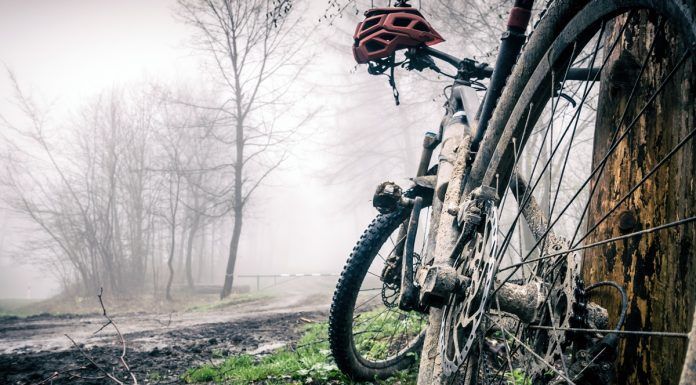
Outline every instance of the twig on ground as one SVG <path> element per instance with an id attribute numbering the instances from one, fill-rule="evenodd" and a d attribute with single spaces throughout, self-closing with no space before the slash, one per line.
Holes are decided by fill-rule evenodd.
<path id="1" fill-rule="evenodd" d="M 103 288 L 101 288 L 98 297 L 102 310 L 102 315 L 106 318 L 107 322 L 105 323 L 96 331 L 91 335 L 95 335 L 102 331 L 109 326 L 112 326 L 116 332 L 119 341 L 121 345 L 121 353 L 118 360 L 130 377 L 133 385 L 138 385 L 137 378 L 127 363 L 125 358 L 127 349 L 125 340 L 117 325 L 113 321 L 113 320 L 108 314 L 104 305 L 102 296 L 103 294 Z M 100 371 L 106 375 L 106 377 L 120 385 L 126 385 L 124 382 L 117 378 L 95 362 L 93 358 L 88 355 L 68 334 L 64 335 L 71 341 L 73 345 L 81 354 L 87 360 Z M 54 379 L 59 376 L 62 372 L 55 372 L 52 376 L 40 384 L 45 383 Z M 85 367 L 81 369 L 87 369 Z"/>
<path id="2" fill-rule="evenodd" d="M 64 374 L 69 373 L 74 371 L 78 371 L 86 369 L 88 367 L 83 366 L 81 367 L 74 368 L 53 372 L 50 376 L 43 380 L 37 383 L 32 384 L 35 385 L 42 385 L 46 383 L 52 382 L 52 380 L 53 380 Z"/>
<path id="3" fill-rule="evenodd" d="M 135 375 L 130 368 L 125 359 L 127 349 L 125 340 L 117 325 L 113 321 L 107 313 L 105 306 L 104 306 L 102 297 L 103 293 L 103 288 L 100 288 L 100 293 L 98 294 L 98 298 L 103 312 L 103 316 L 108 320 L 97 332 L 93 333 L 96 334 L 101 331 L 106 327 L 110 325 L 112 326 L 116 332 L 122 347 L 122 351 L 119 357 L 120 362 L 130 376 L 132 380 L 134 385 L 138 385 L 137 379 Z"/>
<path id="4" fill-rule="evenodd" d="M 171 311 L 168 316 L 168 320 L 166 323 L 156 318 L 150 318 L 147 320 L 151 320 L 156 322 L 160 324 L 161 326 L 168 327 L 171 325 L 172 320 L 172 316 L 174 312 L 175 311 Z"/>
<path id="5" fill-rule="evenodd" d="M 71 337 L 67 334 L 64 335 L 71 341 L 73 345 L 82 355 L 86 359 L 94 366 L 100 371 L 105 374 L 108 378 L 120 385 L 125 385 L 125 383 L 115 377 L 105 369 L 96 363 Z"/>

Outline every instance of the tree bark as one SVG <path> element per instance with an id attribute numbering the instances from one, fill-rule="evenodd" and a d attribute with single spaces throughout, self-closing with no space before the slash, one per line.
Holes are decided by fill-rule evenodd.
<path id="1" fill-rule="evenodd" d="M 583 272 L 586 285 L 606 279 L 615 281 L 626 289 L 629 300 L 625 330 L 640 330 L 686 332 L 690 330 L 696 294 L 696 276 L 693 252 L 696 242 L 696 226 L 686 224 L 593 248 L 585 253 Z M 657 165 L 694 127 L 695 99 L 693 85 L 693 61 L 688 59 L 667 86 L 647 109 L 609 158 L 604 173 L 591 183 L 596 190 L 590 201 L 587 222 L 589 230 Z M 602 76 L 594 145 L 593 168 L 597 166 L 612 145 L 613 136 L 622 134 L 673 68 L 684 51 L 674 39 L 674 31 L 667 30 L 663 41 L 658 41 L 642 76 L 633 101 L 629 104 L 629 96 L 655 36 L 654 29 L 646 34 L 647 14 L 640 14 L 630 25 L 608 62 Z M 684 219 L 696 215 L 696 187 L 694 183 L 696 145 L 693 138 L 639 188 L 586 239 L 586 244 Z M 657 337 L 627 336 L 620 341 L 616 371 L 618 384 L 674 384 L 678 382 L 687 343 L 684 339 Z M 615 291 L 607 290 L 592 294 L 591 300 L 607 308 L 613 325 L 620 312 L 620 302 Z M 614 41 L 625 18 L 618 18 L 608 35 L 606 42 Z M 617 126 L 625 108 L 627 117 Z"/>

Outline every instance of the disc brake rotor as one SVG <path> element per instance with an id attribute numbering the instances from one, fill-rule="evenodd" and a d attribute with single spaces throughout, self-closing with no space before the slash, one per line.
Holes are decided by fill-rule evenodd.
<path id="1" fill-rule="evenodd" d="M 448 376 L 456 372 L 466 360 L 476 339 L 480 324 L 488 308 L 488 302 L 497 264 L 496 258 L 498 250 L 498 217 L 496 209 L 492 204 L 486 216 L 485 228 L 483 234 L 476 233 L 471 241 L 467 244 L 454 266 L 459 273 L 471 279 L 471 284 L 463 295 L 457 294 L 452 294 L 447 304 L 444 308 L 439 340 L 439 346 L 444 374 Z"/>
<path id="2" fill-rule="evenodd" d="M 455 264 L 458 273 L 471 278 L 471 283 L 465 294 L 452 294 L 443 311 L 443 319 L 440 332 L 439 347 L 442 360 L 443 372 L 447 377 L 458 371 L 468 358 L 477 339 L 485 336 L 481 329 L 484 316 L 489 315 L 491 294 L 498 264 L 496 257 L 499 250 L 497 211 L 496 207 L 491 207 L 486 218 L 486 224 L 483 234 L 476 234 L 468 244 Z M 539 265 L 532 280 L 539 281 L 543 297 L 548 299 L 537 308 L 533 324 L 546 327 L 541 329 L 523 327 L 521 336 L 538 354 L 546 364 L 531 355 L 523 355 L 528 378 L 541 379 L 552 382 L 560 378 L 549 366 L 561 373 L 568 373 L 565 363 L 568 359 L 566 353 L 571 342 L 567 340 L 567 328 L 571 327 L 571 320 L 574 314 L 575 293 L 578 286 L 576 278 L 581 273 L 577 254 L 571 253 Z M 567 247 L 563 238 L 552 237 L 553 241 L 547 247 L 549 253 L 558 251 Z"/>

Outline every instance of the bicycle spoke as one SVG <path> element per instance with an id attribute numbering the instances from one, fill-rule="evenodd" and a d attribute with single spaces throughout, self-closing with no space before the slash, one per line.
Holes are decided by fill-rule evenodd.
<path id="1" fill-rule="evenodd" d="M 696 221 L 696 216 L 690 217 L 651 228 L 615 237 L 586 245 L 580 246 L 566 250 L 562 250 L 558 252 L 552 253 L 541 257 L 523 261 L 517 264 L 511 265 L 501 269 L 498 271 L 505 271 L 511 269 L 515 269 L 525 264 L 533 263 L 541 260 L 545 260 L 556 256 L 563 255 L 582 250 L 588 249 L 626 239 L 647 234 L 661 230 L 670 228 Z"/>
<path id="2" fill-rule="evenodd" d="M 508 364 L 508 366 L 510 370 L 510 372 L 513 372 L 512 361 L 512 359 L 510 353 L 511 350 L 509 346 L 508 342 L 506 338 L 502 338 L 505 344 L 505 350 L 507 358 Z M 500 305 L 499 301 L 497 296 L 495 297 L 497 309 L 499 313 L 501 312 Z"/>
<path id="3" fill-rule="evenodd" d="M 552 365 L 547 362 L 540 356 L 531 348 L 525 344 L 525 343 L 515 336 L 509 333 L 509 331 L 489 316 L 487 314 L 486 317 L 496 324 L 500 328 L 504 335 L 508 335 L 509 337 L 513 339 L 524 349 L 528 352 L 541 363 L 543 364 L 566 381 L 571 385 L 575 385 L 575 383 L 569 378 L 558 370 Z"/>
<path id="4" fill-rule="evenodd" d="M 656 42 L 659 40 L 655 37 L 651 43 L 650 47 L 642 63 L 638 76 L 633 84 L 627 101 L 620 118 L 616 125 L 617 129 L 612 138 L 612 144 L 617 140 L 617 136 L 619 132 L 619 129 L 625 120 L 629 109 L 637 90 L 650 58 L 654 50 Z M 592 188 L 582 212 L 580 219 L 578 220 L 578 224 L 582 223 L 592 198 L 597 187 L 596 183 Z M 578 225 L 575 230 L 570 242 L 573 243 L 580 229 L 580 225 Z M 603 173 L 606 163 L 603 163 L 596 179 L 599 179 Z M 658 25 L 657 30 L 663 33 L 662 29 L 664 22 L 663 18 Z"/>
<path id="5" fill-rule="evenodd" d="M 628 24 L 635 14 L 632 10 L 621 28 L 619 35 L 613 42 L 609 51 L 606 55 L 600 68 L 593 78 L 592 84 L 587 88 L 580 102 L 580 106 L 584 104 L 595 83 L 598 76 L 604 69 L 612 53 L 616 47 Z M 529 195 L 522 199 L 522 203 L 518 203 L 519 208 L 512 225 L 513 227 L 518 221 L 524 206 L 542 178 L 546 169 L 553 158 L 558 148 L 558 145 L 554 150 L 550 158 L 545 164 L 541 172 L 539 177 L 528 192 Z M 549 228 L 553 228 L 555 224 L 579 193 L 589 181 L 587 181 L 580 189 L 562 211 L 557 219 L 552 223 L 549 219 Z M 559 141 L 559 147 L 563 137 L 575 119 L 579 119 L 580 108 L 575 113 L 567 128 L 564 130 L 564 134 Z M 540 242 L 548 234 L 548 230 L 535 244 L 531 249 L 529 254 L 525 256 L 525 259 L 531 255 L 531 251 L 538 246 Z M 509 233 L 504 239 L 501 251 L 505 249 L 506 245 L 509 241 Z M 540 154 L 539 152 L 532 170 L 531 174 L 533 177 Z M 604 28 L 604 22 L 601 27 Z M 503 254 L 499 253 L 498 257 Z"/>
<path id="6" fill-rule="evenodd" d="M 607 162 L 609 157 L 615 150 L 621 142 L 630 132 L 635 125 L 635 124 L 655 98 L 659 95 L 669 81 L 685 61 L 690 54 L 690 51 L 686 51 L 678 63 L 651 96 L 646 104 L 639 113 L 633 120 L 629 126 L 621 135 L 615 144 L 611 146 L 598 166 L 594 168 L 590 175 L 583 183 L 549 227 L 549 229 L 552 229 L 566 211 L 584 188 L 589 183 L 600 168 Z M 527 260 L 532 254 L 533 250 L 530 250 L 526 255 L 522 262 Z M 538 240 L 532 248 L 534 248 L 540 244 L 541 240 Z M 548 234 L 548 231 L 542 236 L 543 240 Z M 536 185 L 532 188 L 532 189 L 536 188 Z"/>
<path id="7" fill-rule="evenodd" d="M 612 334 L 627 335 L 648 336 L 648 337 L 652 336 L 676 338 L 689 338 L 689 333 L 671 332 L 642 331 L 623 330 L 605 329 L 595 329 L 573 328 L 553 328 L 548 326 L 530 325 L 529 328 L 532 329 L 553 330 L 570 331 L 574 332 L 591 333 Z"/>
<path id="8" fill-rule="evenodd" d="M 389 338 L 387 345 L 387 346 L 391 347 L 393 339 L 397 332 L 401 328 L 403 321 L 402 323 L 403 317 L 402 319 L 403 314 L 399 314 L 399 317 L 397 321 L 397 325 Z"/>
<path id="9" fill-rule="evenodd" d="M 367 317 L 359 322 L 358 322 L 353 325 L 354 329 L 356 326 L 363 325 L 367 322 L 371 320 L 375 319 L 389 311 L 392 309 L 384 307 L 380 312 L 369 317 Z M 359 314 L 353 318 L 354 322 L 358 317 L 360 317 L 370 313 L 368 312 L 363 313 Z"/>
<path id="10" fill-rule="evenodd" d="M 588 90 L 587 84 L 580 103 L 580 105 L 584 105 L 584 102 L 594 86 L 599 75 L 604 69 L 608 61 L 610 55 L 618 44 L 619 39 L 616 39 L 612 45 L 608 54 L 606 54 L 602 65 L 593 78 Z M 526 196 L 520 201 L 518 201 L 518 211 L 513 222 L 512 229 L 517 222 L 525 205 L 530 197 Z M 532 196 L 530 192 L 534 190 L 541 179 L 548 164 L 552 160 L 553 154 L 544 166 L 539 177 L 532 188 L 528 193 Z M 533 177 L 540 157 L 542 145 L 540 146 L 540 150 L 536 157 L 535 162 L 532 168 L 531 175 Z M 575 119 L 579 119 L 580 108 L 578 109 L 573 116 L 571 121 L 568 126 L 564 131 L 564 135 L 572 124 Z M 628 22 L 633 16 L 635 12 L 632 11 L 621 29 L 619 36 L 621 36 L 625 30 L 628 24 Z M 529 118 L 531 114 L 531 106 L 530 104 L 526 125 L 529 125 Z M 501 250 L 505 248 L 506 246 L 508 236 L 506 235 Z M 543 140 L 544 142 L 548 132 L 548 128 L 545 132 Z M 606 25 L 603 21 L 601 29 L 603 31 Z M 563 135 L 562 137 L 558 144 L 562 143 Z M 538 244 L 534 246 L 535 248 Z"/>
<path id="11" fill-rule="evenodd" d="M 381 295 L 381 293 L 378 293 L 364 302 L 360 305 L 354 308 L 354 311 L 359 309 L 363 307 L 363 306 L 371 301 Z"/>
<path id="12" fill-rule="evenodd" d="M 390 308 L 385 308 L 385 309 L 375 316 L 371 317 L 367 320 L 363 321 L 357 325 L 360 325 L 365 324 L 369 319 L 369 324 L 365 328 L 366 330 L 371 328 L 371 327 L 378 318 L 382 315 L 384 315 L 385 320 L 389 314 L 394 310 Z M 380 332 L 383 328 L 383 326 L 380 330 Z"/>
<path id="13" fill-rule="evenodd" d="M 606 349 L 606 347 L 603 347 L 587 364 L 583 369 L 574 376 L 573 380 L 577 380 L 585 370 L 591 366 L 604 352 Z"/>

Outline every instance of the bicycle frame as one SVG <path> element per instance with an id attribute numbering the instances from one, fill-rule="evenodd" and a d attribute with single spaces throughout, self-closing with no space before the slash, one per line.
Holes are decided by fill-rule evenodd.
<path id="1" fill-rule="evenodd" d="M 534 0 L 516 0 L 509 17 L 506 31 L 501 38 L 500 52 L 494 68 L 459 59 L 429 47 L 420 48 L 420 53 L 443 61 L 455 67 L 458 72 L 447 105 L 446 112 L 437 134 L 427 133 L 417 175 L 424 176 L 431 161 L 434 149 L 439 143 L 438 166 L 432 202 L 431 225 L 423 264 L 415 277 L 420 287 L 419 297 L 415 299 L 412 263 L 412 248 L 407 247 L 418 225 L 420 201 L 414 203 L 411 217 L 403 231 L 406 236 L 406 247 L 403 253 L 402 286 L 400 305 L 403 309 L 415 309 L 424 303 L 430 305 L 430 325 L 427 329 L 421 357 L 418 384 L 437 383 L 441 376 L 441 368 L 436 363 L 440 324 L 442 320 L 442 298 L 432 293 L 444 289 L 429 276 L 440 274 L 454 263 L 451 259 L 465 230 L 460 227 L 460 204 L 471 196 L 474 191 L 486 188 L 495 195 L 505 190 L 506 186 L 492 186 L 493 180 L 487 171 L 497 169 L 500 159 L 494 159 L 493 155 L 498 146 L 508 146 L 511 137 L 504 137 L 503 129 L 491 133 L 487 129 L 508 77 L 517 61 L 526 37 L 525 33 L 531 14 Z M 590 81 L 598 78 L 598 69 L 571 68 L 566 75 L 567 80 Z M 480 103 L 470 81 L 471 77 L 491 79 L 486 94 Z M 524 215 L 534 217 L 543 214 L 531 206 L 532 214 Z M 447 279 L 456 281 L 456 277 L 451 276 Z"/>
<path id="2" fill-rule="evenodd" d="M 491 180 L 484 180 L 487 169 L 495 169 L 497 165 L 492 157 L 503 136 L 503 131 L 489 133 L 486 137 L 488 124 L 493 114 L 495 106 L 504 88 L 504 84 L 517 61 L 522 45 L 519 43 L 527 37 L 523 34 L 529 19 L 528 15 L 534 2 L 527 0 L 517 0 L 510 14 L 508 29 L 501 38 L 502 42 L 495 68 L 466 59 L 460 59 L 430 47 L 420 47 L 418 54 L 425 55 L 444 61 L 458 70 L 458 74 L 451 87 L 452 89 L 447 105 L 446 112 L 437 134 L 427 132 L 418 168 L 417 177 L 425 175 L 434 154 L 434 148 L 440 145 L 437 179 L 434 189 L 436 194 L 432 202 L 440 201 L 449 213 L 476 188 L 482 186 L 494 187 Z M 461 192 L 445 202 L 446 191 L 452 179 L 457 157 L 463 158 L 464 173 L 460 181 Z M 599 68 L 570 68 L 566 75 L 566 80 L 575 81 L 593 81 L 598 79 Z M 471 87 L 470 77 L 476 76 L 480 79 L 491 78 L 485 97 L 480 101 L 475 89 Z M 440 210 L 433 207 L 433 217 L 430 223 L 436 226 L 439 221 Z M 434 239 L 429 239 L 428 245 L 435 247 Z M 438 231 L 431 231 L 429 236 L 433 238 Z M 453 225 L 452 231 L 459 232 L 457 227 Z M 425 255 L 431 258 L 432 249 Z"/>

